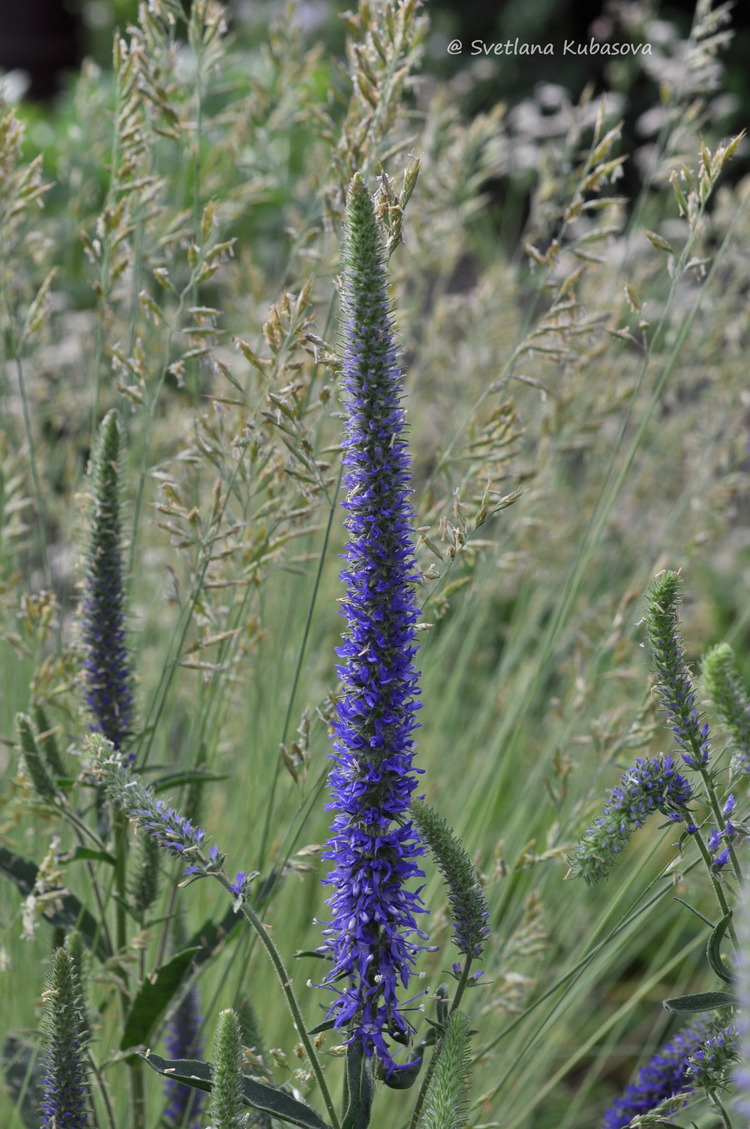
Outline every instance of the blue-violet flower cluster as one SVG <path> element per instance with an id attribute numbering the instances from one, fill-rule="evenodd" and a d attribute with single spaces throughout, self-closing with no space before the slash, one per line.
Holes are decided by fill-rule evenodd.
<path id="1" fill-rule="evenodd" d="M 347 587 L 341 610 L 349 622 L 344 644 L 337 651 L 345 663 L 337 668 L 345 688 L 333 729 L 335 766 L 328 777 L 333 798 L 328 807 L 336 812 L 324 857 L 334 864 L 325 881 L 335 890 L 327 901 L 332 917 L 322 934 L 334 964 L 325 982 L 338 995 L 328 1014 L 369 1057 L 374 1053 L 389 1073 L 396 1067 L 385 1037 L 407 1044 L 411 1029 L 397 998 L 398 986 L 407 986 L 418 946 L 414 938 L 426 936 L 417 928 L 416 915 L 424 911 L 418 892 L 406 887 L 410 880 L 424 875 L 415 860 L 425 851 L 407 812 L 418 778 L 412 765 L 419 689 L 414 660 L 418 611 L 413 589 L 418 577 L 411 538 L 410 467 L 402 405 L 402 377 L 392 331 L 383 246 L 371 197 L 360 175 L 354 176 L 347 200 L 347 240 L 343 290 L 343 372 L 348 399 L 344 455 L 348 541 L 343 579 Z"/>
<path id="2" fill-rule="evenodd" d="M 448 886 L 454 928 L 452 940 L 460 952 L 472 958 L 479 957 L 483 951 L 484 942 L 489 932 L 487 900 L 469 855 L 443 817 L 423 801 L 417 799 L 412 802 L 411 810 L 422 840 L 430 849 Z"/>
<path id="3" fill-rule="evenodd" d="M 687 821 L 685 807 L 692 797 L 691 783 L 677 772 L 671 756 L 649 760 L 638 758 L 633 769 L 621 777 L 622 785 L 610 790 L 610 801 L 605 806 L 601 816 L 584 834 L 569 862 L 574 876 L 582 876 L 588 884 L 593 884 L 606 876 L 627 844 L 634 829 L 642 827 L 648 816 L 657 810 L 674 821 Z M 693 824 L 688 823 L 687 829 L 692 832 L 696 830 Z"/>
<path id="4" fill-rule="evenodd" d="M 82 635 L 84 647 L 88 706 L 95 719 L 92 729 L 102 733 L 118 750 L 122 747 L 131 727 L 133 710 L 130 663 L 125 640 L 125 593 L 121 552 L 121 533 L 119 509 L 118 463 L 120 452 L 120 432 L 117 413 L 111 410 L 103 420 L 93 461 L 90 524 L 82 615 Z"/>
<path id="5" fill-rule="evenodd" d="M 636 1115 L 644 1114 L 654 1109 L 667 1098 L 684 1093 L 686 1097 L 699 1080 L 691 1066 L 691 1061 L 706 1043 L 711 1034 L 711 1023 L 702 1016 L 660 1048 L 646 1066 L 639 1070 L 636 1080 L 626 1087 L 622 1097 L 616 1100 L 605 1112 L 601 1129 L 624 1129 Z"/>
<path id="6" fill-rule="evenodd" d="M 665 571 L 655 579 L 648 593 L 648 612 L 646 618 L 652 661 L 657 680 L 657 692 L 667 712 L 669 723 L 683 759 L 689 767 L 698 768 L 709 761 L 709 724 L 702 723 L 695 705 L 695 692 L 690 673 L 686 665 L 684 645 L 677 628 L 677 610 L 682 598 L 682 580 L 678 573 Z"/>

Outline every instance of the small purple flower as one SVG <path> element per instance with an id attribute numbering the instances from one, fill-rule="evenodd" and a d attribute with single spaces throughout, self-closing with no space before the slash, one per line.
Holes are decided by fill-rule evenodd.
<path id="1" fill-rule="evenodd" d="M 657 681 L 656 690 L 666 711 L 671 729 L 684 761 L 689 767 L 698 768 L 707 763 L 710 755 L 709 728 L 707 723 L 702 723 L 695 704 L 695 692 L 690 673 L 686 665 L 684 645 L 677 626 L 678 608 L 682 598 L 682 580 L 678 573 L 666 571 L 656 578 L 649 591 L 647 623 L 652 662 Z"/>
<path id="2" fill-rule="evenodd" d="M 408 985 L 418 945 L 413 938 L 426 936 L 417 928 L 416 915 L 424 911 L 418 892 L 408 888 L 408 882 L 424 875 L 415 860 L 425 851 L 407 812 L 417 782 L 413 733 L 419 693 L 415 636 L 418 610 L 413 587 L 419 579 L 411 540 L 410 463 L 404 432 L 402 375 L 393 339 L 383 246 L 370 194 L 358 174 L 352 181 L 347 203 L 348 234 L 344 280 L 343 371 L 348 398 L 344 455 L 348 541 L 343 579 L 347 587 L 341 610 L 348 620 L 347 635 L 338 653 L 346 662 L 337 669 L 345 687 L 334 728 L 334 764 L 329 779 L 335 816 L 324 857 L 334 864 L 325 882 L 335 890 L 327 901 L 332 917 L 322 934 L 334 964 L 324 983 L 338 995 L 328 1014 L 347 1031 L 348 1041 L 360 1040 L 366 1055 L 376 1055 L 389 1073 L 396 1067 L 386 1038 L 408 1044 L 411 1027 L 399 1002 L 398 987 Z"/>
<path id="3" fill-rule="evenodd" d="M 704 1045 L 709 1037 L 711 1024 L 702 1016 L 679 1033 L 656 1053 L 647 1065 L 640 1069 L 635 1081 L 626 1088 L 621 1098 L 616 1100 L 606 1111 L 602 1123 L 602 1129 L 624 1129 L 636 1115 L 644 1114 L 654 1109 L 665 1099 L 684 1093 L 686 1097 L 695 1086 L 695 1082 L 689 1071 L 691 1056 Z"/>
<path id="4" fill-rule="evenodd" d="M 724 1086 L 729 1069 L 737 1060 L 736 1046 L 737 1040 L 737 1029 L 734 1024 L 718 1029 L 690 1055 L 686 1073 L 689 1079 L 706 1089 L 713 1089 Z"/>
<path id="5" fill-rule="evenodd" d="M 601 816 L 584 834 L 570 860 L 571 868 L 575 876 L 581 876 L 591 885 L 605 877 L 627 844 L 634 829 L 642 827 L 649 815 L 657 810 L 675 822 L 686 821 L 686 806 L 692 798 L 692 790 L 689 782 L 677 772 L 671 756 L 649 760 L 639 758 L 631 771 L 622 776 L 622 785 L 611 790 L 609 802 L 605 806 Z M 698 830 L 690 822 L 686 829 Z"/>
<path id="6" fill-rule="evenodd" d="M 234 881 L 230 885 L 231 892 L 239 897 L 243 893 L 247 874 L 246 872 L 237 872 Z"/>
<path id="7" fill-rule="evenodd" d="M 103 734 L 117 749 L 121 749 L 131 727 L 133 711 L 130 663 L 126 644 L 125 621 L 125 591 L 121 553 L 122 538 L 119 511 L 118 463 L 120 450 L 120 431 L 117 413 L 112 410 L 103 420 L 93 461 L 90 525 L 83 604 L 81 613 L 88 706 L 95 719 L 91 729 Z"/>

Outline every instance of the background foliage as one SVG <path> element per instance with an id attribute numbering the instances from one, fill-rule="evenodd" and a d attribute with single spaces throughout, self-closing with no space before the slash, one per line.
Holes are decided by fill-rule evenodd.
<path id="1" fill-rule="evenodd" d="M 195 0 L 186 26 L 173 0 L 157 0 L 114 38 L 114 66 L 89 61 L 53 110 L 4 105 L 0 125 L 0 317 L 2 324 L 0 475 L 3 843 L 42 866 L 50 897 L 23 902 L 9 882 L 0 889 L 6 1059 L 17 1089 L 0 1100 L 5 1123 L 18 1127 L 31 1073 L 19 1032 L 33 1032 L 54 931 L 43 917 L 62 885 L 90 904 L 88 866 L 19 766 L 15 714 L 43 707 L 74 776 L 87 730 L 76 607 L 87 505 L 85 473 L 94 433 L 106 410 L 118 406 L 124 427 L 123 514 L 128 539 L 129 643 L 136 673 L 138 762 L 177 783 L 170 795 L 215 835 L 235 867 L 262 872 L 265 916 L 288 955 L 317 946 L 324 784 L 339 632 L 339 372 L 336 351 L 336 285 L 344 192 L 354 170 L 376 186 L 392 252 L 393 299 L 407 370 L 423 600 L 421 754 L 425 792 L 462 836 L 486 881 L 494 936 L 484 989 L 473 994 L 476 1060 L 472 1124 L 520 1129 L 590 1125 L 669 1027 L 661 998 L 705 986 L 702 937 L 679 905 L 690 871 L 672 863 L 670 829 L 637 838 L 603 892 L 565 881 L 569 852 L 632 757 L 664 749 L 637 625 L 648 580 L 662 567 L 682 567 L 690 594 L 684 622 L 691 658 L 724 637 L 747 655 L 747 336 L 748 180 L 719 181 L 727 156 L 721 52 L 727 26 L 702 3 L 688 40 L 668 32 L 690 65 L 670 67 L 668 49 L 647 61 L 659 83 L 650 133 L 623 143 L 617 94 L 574 100 L 550 83 L 512 105 L 485 104 L 481 71 L 467 63 L 450 78 L 419 67 L 436 51 L 427 13 L 410 0 L 391 5 L 363 2 L 340 23 L 304 32 L 301 7 L 252 35 L 234 37 L 214 0 Z M 206 1025 L 245 995 L 252 1000 L 277 1079 L 308 1085 L 263 959 L 240 929 L 197 972 Z M 162 917 L 180 903 L 191 931 L 225 913 L 209 883 L 178 892 L 171 880 L 157 913 L 129 936 L 124 956 L 132 994 L 165 952 Z M 92 961 L 88 981 L 95 1045 L 122 1126 L 113 995 L 119 971 Z M 424 891 L 436 943 L 450 931 L 437 878 Z M 321 1018 L 315 989 L 300 994 L 312 1027 Z M 427 957 L 427 982 L 436 984 L 448 955 Z M 295 983 L 317 977 L 314 961 L 300 960 Z M 632 5 L 649 37 L 650 6 Z M 639 169 L 624 192 L 621 169 Z M 178 782 L 196 771 L 204 786 Z"/>

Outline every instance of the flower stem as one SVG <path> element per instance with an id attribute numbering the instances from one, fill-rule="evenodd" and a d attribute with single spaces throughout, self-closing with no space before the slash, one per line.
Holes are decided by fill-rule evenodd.
<path id="1" fill-rule="evenodd" d="M 340 1124 L 318 1056 L 306 1028 L 292 985 L 292 980 L 285 967 L 281 956 L 266 928 L 253 908 L 243 899 L 240 908 L 243 914 L 255 931 L 266 951 L 277 974 L 298 1035 L 306 1051 L 321 1092 L 333 1129 L 340 1129 Z M 232 893 L 230 881 L 222 874 L 215 875 L 226 890 Z"/>
<path id="2" fill-rule="evenodd" d="M 713 861 L 711 854 L 701 833 L 698 829 L 690 836 L 695 840 L 708 872 L 723 916 L 729 915 L 730 909 L 722 884 L 712 865 Z M 736 932 L 731 920 L 727 930 L 736 949 L 738 944 Z"/>
<path id="3" fill-rule="evenodd" d="M 717 1110 L 721 1117 L 725 1129 L 733 1129 L 732 1122 L 727 1110 L 716 1091 L 712 1091 L 709 1095 L 710 1100 Z"/>
<path id="4" fill-rule="evenodd" d="M 471 954 L 467 954 L 462 974 L 450 1010 L 452 1014 L 459 1006 L 468 983 L 473 959 Z"/>

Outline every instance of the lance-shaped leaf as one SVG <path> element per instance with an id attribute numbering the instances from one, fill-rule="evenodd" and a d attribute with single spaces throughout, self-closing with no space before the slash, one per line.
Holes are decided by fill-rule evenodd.
<path id="1" fill-rule="evenodd" d="M 713 991 L 714 992 L 697 993 L 669 999 L 663 1001 L 663 1005 L 666 1010 L 676 1013 L 701 1013 L 734 1004 L 735 1000 L 733 996 L 725 992 Z"/>
<path id="2" fill-rule="evenodd" d="M 298 1126 L 302 1129 L 332 1129 L 311 1107 L 283 1091 L 244 1076 L 242 1080 L 243 1100 L 247 1106 L 264 1111 L 279 1119 Z M 211 1063 L 195 1060 L 168 1060 L 150 1052 L 140 1055 L 156 1072 L 205 1091 L 210 1091 L 213 1071 Z"/>
<path id="3" fill-rule="evenodd" d="M 190 971 L 198 949 L 192 948 L 183 950 L 158 969 L 155 975 L 146 979 L 134 999 L 127 1017 L 120 1046 L 122 1050 L 141 1045 L 146 1045 L 155 1026 L 173 1000 Z"/>

